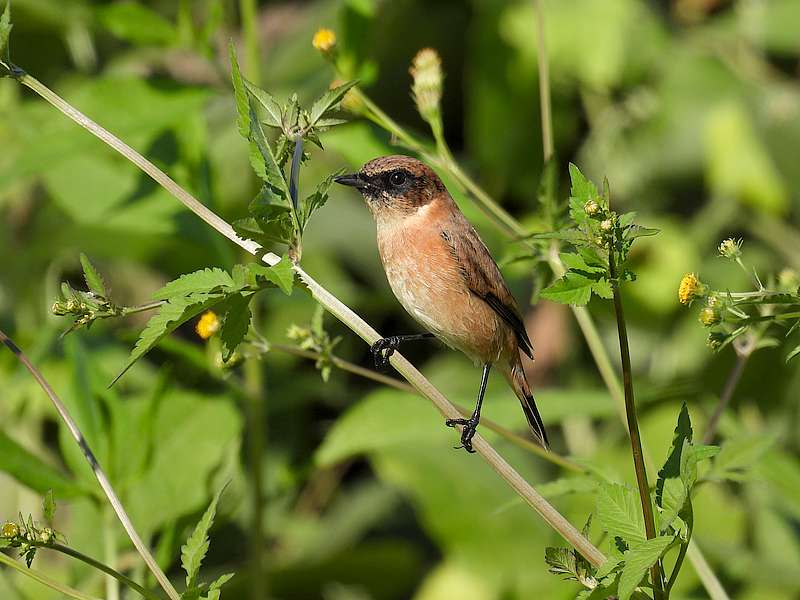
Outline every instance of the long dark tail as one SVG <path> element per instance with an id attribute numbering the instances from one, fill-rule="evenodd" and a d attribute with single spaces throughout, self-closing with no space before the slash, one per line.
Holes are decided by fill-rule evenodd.
<path id="1" fill-rule="evenodd" d="M 504 371 L 506 378 L 518 397 L 532 433 L 537 440 L 544 448 L 549 450 L 549 443 L 545 428 L 537 408 L 520 360 L 517 356 L 516 360 L 509 365 Z"/>

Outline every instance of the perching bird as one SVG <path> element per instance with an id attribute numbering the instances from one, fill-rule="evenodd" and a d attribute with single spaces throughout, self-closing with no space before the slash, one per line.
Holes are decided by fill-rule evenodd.
<path id="1" fill-rule="evenodd" d="M 547 449 L 547 436 L 522 367 L 519 350 L 532 358 L 532 347 L 516 304 L 496 264 L 479 236 L 460 210 L 435 172 L 423 163 L 411 157 L 397 155 L 378 158 L 366 163 L 359 172 L 334 178 L 337 183 L 354 187 L 362 194 L 376 222 L 379 253 L 392 291 L 409 314 L 430 332 L 424 334 L 393 336 L 379 340 L 371 349 L 377 366 L 385 368 L 391 355 L 401 342 L 436 336 L 449 346 L 461 351 L 483 368 L 476 406 L 470 419 L 447 419 L 446 426 L 463 425 L 461 442 L 466 451 L 473 452 L 471 441 L 479 424 L 481 408 L 491 366 L 496 364 L 518 396 L 531 430 L 539 442 Z"/>

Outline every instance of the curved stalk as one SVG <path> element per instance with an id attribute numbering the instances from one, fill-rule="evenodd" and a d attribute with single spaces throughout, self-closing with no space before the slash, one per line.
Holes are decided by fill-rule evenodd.
<path id="1" fill-rule="evenodd" d="M 4 564 L 8 567 L 50 588 L 66 597 L 76 600 L 100 600 L 99 598 L 85 594 L 66 585 L 58 582 L 52 579 L 46 575 L 35 569 L 25 567 L 17 561 L 0 552 L 0 564 Z"/>

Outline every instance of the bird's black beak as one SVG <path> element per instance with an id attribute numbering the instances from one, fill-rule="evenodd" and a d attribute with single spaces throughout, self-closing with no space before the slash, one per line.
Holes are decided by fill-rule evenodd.
<path id="1" fill-rule="evenodd" d="M 348 186 L 354 187 L 360 191 L 365 189 L 368 187 L 368 183 L 360 173 L 355 173 L 351 174 L 347 174 L 335 177 L 334 180 L 337 183 Z"/>

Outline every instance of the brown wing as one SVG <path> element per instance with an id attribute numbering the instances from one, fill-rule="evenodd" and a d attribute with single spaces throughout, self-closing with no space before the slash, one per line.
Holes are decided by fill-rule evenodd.
<path id="1" fill-rule="evenodd" d="M 474 229 L 460 212 L 456 211 L 454 215 L 442 230 L 441 236 L 449 246 L 469 289 L 488 304 L 513 330 L 519 347 L 528 357 L 532 358 L 532 346 L 515 301 L 490 253 Z"/>

